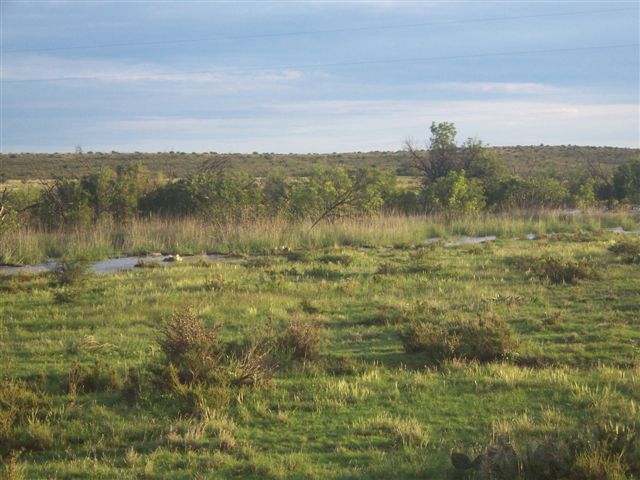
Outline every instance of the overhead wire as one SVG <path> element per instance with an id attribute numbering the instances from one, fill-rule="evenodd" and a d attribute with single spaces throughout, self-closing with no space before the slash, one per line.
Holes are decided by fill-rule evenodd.
<path id="1" fill-rule="evenodd" d="M 511 16 L 476 18 L 461 20 L 454 20 L 410 23 L 404 24 L 378 25 L 355 27 L 345 27 L 329 29 L 307 30 L 284 32 L 271 32 L 242 35 L 222 35 L 185 39 L 132 42 L 109 43 L 90 45 L 77 45 L 58 47 L 27 49 L 2 49 L 2 54 L 21 53 L 32 53 L 58 51 L 147 46 L 154 46 L 189 43 L 200 43 L 218 40 L 237 40 L 312 35 L 350 32 L 410 28 L 458 24 L 477 23 L 523 19 L 559 17 L 628 11 L 638 11 L 638 8 L 624 7 L 626 8 L 590 10 Z"/>

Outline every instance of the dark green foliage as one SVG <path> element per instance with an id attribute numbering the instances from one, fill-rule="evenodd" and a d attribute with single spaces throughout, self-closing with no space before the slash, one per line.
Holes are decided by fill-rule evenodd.
<path id="1" fill-rule="evenodd" d="M 426 360 L 430 363 L 435 363 L 450 359 L 462 359 L 486 362 L 505 358 L 515 350 L 515 342 L 510 327 L 506 321 L 499 317 L 487 316 L 471 320 L 463 319 L 442 320 L 434 317 L 421 319 L 401 328 L 399 332 L 405 351 L 409 353 L 423 353 Z"/>
<path id="2" fill-rule="evenodd" d="M 628 239 L 617 241 L 617 242 L 609 247 L 609 251 L 610 251 L 624 262 L 627 263 L 640 263 L 640 241 Z"/>
<path id="3" fill-rule="evenodd" d="M 617 168 L 613 176 L 613 193 L 618 200 L 625 201 L 629 203 L 638 204 L 640 203 L 640 159 L 637 158 L 621 165 Z"/>
<path id="4" fill-rule="evenodd" d="M 499 180 L 493 184 L 487 191 L 488 204 L 501 209 L 507 210 L 515 208 L 527 209 L 542 208 L 558 208 L 568 204 L 570 197 L 566 186 L 557 180 L 552 178 L 530 178 L 526 179 L 518 176 L 510 176 Z"/>

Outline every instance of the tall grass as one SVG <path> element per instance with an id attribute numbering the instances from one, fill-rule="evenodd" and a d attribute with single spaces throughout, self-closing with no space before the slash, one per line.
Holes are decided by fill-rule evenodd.
<path id="1" fill-rule="evenodd" d="M 478 236 L 495 235 L 500 238 L 521 237 L 529 233 L 540 235 L 551 233 L 584 231 L 597 232 L 607 227 L 622 226 L 628 229 L 635 228 L 640 224 L 639 216 L 630 212 L 607 212 L 595 210 L 576 214 L 566 214 L 559 211 L 520 211 L 493 214 L 408 216 L 396 214 L 384 214 L 365 217 L 344 219 L 331 223 L 322 223 L 311 229 L 312 221 L 293 222 L 280 218 L 254 219 L 230 223 L 213 223 L 200 218 L 189 217 L 177 219 L 155 218 L 138 218 L 125 225 L 116 225 L 110 222 L 100 223 L 94 226 L 52 231 L 37 227 L 24 227 L 0 238 L 0 263 L 8 264 L 37 263 L 48 258 L 81 257 L 87 260 L 95 260 L 112 256 L 133 255 L 155 252 L 188 254 L 211 253 L 265 253 L 280 248 L 322 248 L 336 246 L 397 246 L 417 244 L 434 237 L 448 238 L 459 235 Z"/>

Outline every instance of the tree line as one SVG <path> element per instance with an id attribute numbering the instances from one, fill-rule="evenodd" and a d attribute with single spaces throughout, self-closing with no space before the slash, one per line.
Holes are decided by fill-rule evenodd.
<path id="1" fill-rule="evenodd" d="M 170 180 L 152 174 L 140 163 L 119 166 L 116 170 L 106 167 L 80 177 L 41 182 L 40 187 L 5 190 L 0 198 L 0 227 L 5 231 L 23 224 L 34 223 L 50 229 L 90 225 L 104 219 L 122 223 L 139 216 L 159 216 L 172 217 L 197 216 L 213 221 L 237 221 L 268 216 L 286 217 L 292 221 L 311 220 L 313 224 L 338 218 L 387 211 L 415 214 L 438 212 L 471 213 L 486 210 L 532 209 L 569 207 L 584 208 L 640 203 L 640 159 L 632 160 L 619 166 L 612 175 L 605 175 L 593 165 L 585 165 L 584 171 L 567 180 L 552 178 L 528 178 L 508 173 L 498 156 L 476 138 L 458 144 L 455 124 L 445 122 L 432 124 L 426 149 L 419 149 L 408 142 L 406 147 L 419 181 L 413 185 L 402 185 L 394 173 L 372 168 L 317 167 L 308 176 L 292 177 L 275 170 L 258 179 L 245 172 L 232 169 L 225 161 L 213 160 L 204 164 L 196 173 L 179 179 Z"/>

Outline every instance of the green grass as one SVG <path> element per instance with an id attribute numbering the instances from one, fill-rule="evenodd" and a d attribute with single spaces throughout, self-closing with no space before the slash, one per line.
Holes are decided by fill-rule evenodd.
<path id="1" fill-rule="evenodd" d="M 454 247 L 367 249 L 349 247 L 344 239 L 370 226 L 325 228 L 295 245 L 310 247 L 305 255 L 270 254 L 246 265 L 189 260 L 160 269 L 143 269 L 86 279 L 72 286 L 70 302 L 55 301 L 58 288 L 46 275 L 4 279 L 0 296 L 0 378 L 23 382 L 49 402 L 13 429 L 26 439 L 16 467 L 28 478 L 446 478 L 451 474 L 450 450 L 478 451 L 500 432 L 521 439 L 579 435 L 587 426 L 609 421 L 627 421 L 637 415 L 640 396 L 640 270 L 609 252 L 614 234 L 563 234 L 532 241 L 508 239 L 522 232 L 544 233 L 554 221 L 558 231 L 578 231 L 575 223 L 562 224 L 559 219 L 506 221 L 497 219 L 485 226 L 480 219 L 463 230 L 469 234 L 499 233 L 502 239 L 490 244 Z M 321 358 L 315 362 L 283 362 L 267 386 L 235 389 L 227 404 L 194 415 L 180 410 L 175 398 L 154 388 L 149 368 L 163 358 L 157 340 L 160 322 L 190 305 L 209 327 L 220 324 L 222 340 L 233 344 L 268 328 L 281 333 L 293 318 L 315 323 L 321 328 Z M 482 364 L 460 360 L 426 365 L 426 355 L 405 353 L 397 331 L 413 316 L 474 318 L 478 315 L 495 315 L 507 320 L 518 342 L 516 354 L 502 361 Z M 599 275 L 572 285 L 550 283 L 529 274 L 516 259 L 543 256 L 579 261 L 588 257 Z M 121 381 L 92 392 L 69 393 L 64 384 L 73 365 L 89 368 L 98 361 L 112 369 Z M 426 237 L 441 233 L 425 222 L 414 226 L 395 218 L 385 220 L 407 230 L 377 232 L 374 244 L 409 244 L 413 234 Z M 132 367 L 141 373 L 140 393 L 133 402 L 127 395 L 127 373 Z M 581 219 L 580 225 L 602 225 L 603 219 Z M 382 263 L 399 267 L 378 274 Z M 463 228 L 461 222 L 452 224 L 449 231 Z M 271 237 L 261 250 L 273 247 Z"/>

